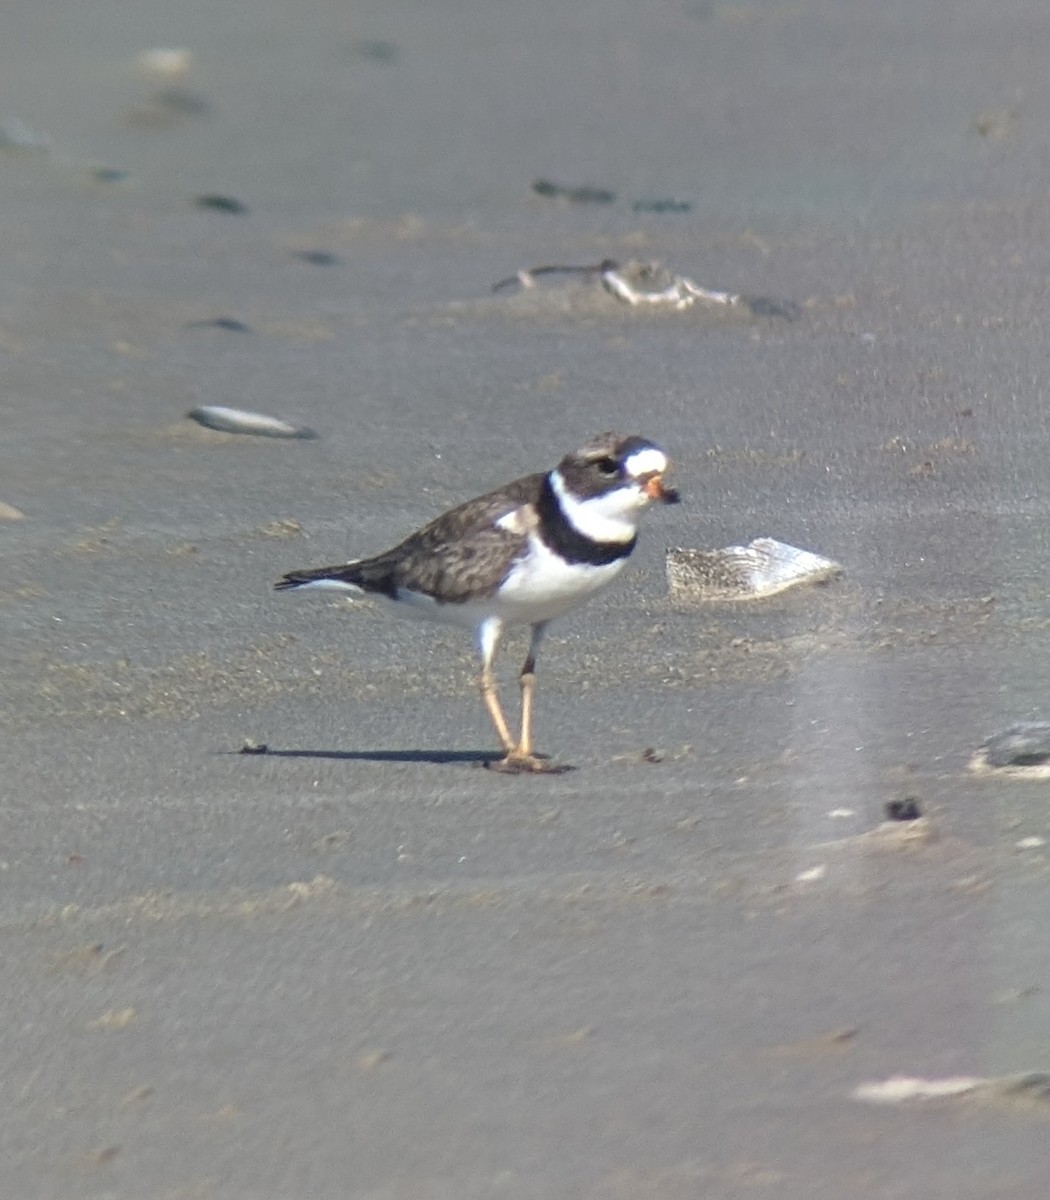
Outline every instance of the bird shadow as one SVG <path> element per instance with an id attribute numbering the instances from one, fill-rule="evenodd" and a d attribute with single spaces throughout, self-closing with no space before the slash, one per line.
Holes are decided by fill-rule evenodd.
<path id="1" fill-rule="evenodd" d="M 498 753 L 491 751 L 468 750 L 464 751 L 449 750 L 407 749 L 381 750 L 377 749 L 353 750 L 311 749 L 306 748 L 278 749 L 249 743 L 238 751 L 224 751 L 220 753 L 240 756 L 297 759 L 324 759 L 353 762 L 453 765 L 461 764 L 483 766 L 499 758 Z"/>

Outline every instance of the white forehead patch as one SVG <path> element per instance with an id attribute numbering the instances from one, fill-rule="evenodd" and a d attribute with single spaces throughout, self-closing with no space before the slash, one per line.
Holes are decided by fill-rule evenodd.
<path id="1" fill-rule="evenodd" d="M 625 460 L 624 465 L 627 475 L 632 478 L 637 478 L 654 473 L 662 473 L 668 469 L 668 461 L 666 455 L 656 447 L 648 447 L 632 454 Z"/>

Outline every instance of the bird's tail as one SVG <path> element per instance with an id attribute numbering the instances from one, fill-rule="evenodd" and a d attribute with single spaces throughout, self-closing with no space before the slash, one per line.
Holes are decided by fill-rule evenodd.
<path id="1" fill-rule="evenodd" d="M 301 588 L 321 588 L 355 592 L 365 590 L 355 562 L 334 566 L 297 570 L 284 575 L 274 586 L 276 590 L 289 590 Z"/>

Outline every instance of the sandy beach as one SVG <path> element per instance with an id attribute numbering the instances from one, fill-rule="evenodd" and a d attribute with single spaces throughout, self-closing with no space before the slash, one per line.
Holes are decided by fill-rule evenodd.
<path id="1" fill-rule="evenodd" d="M 490 1200 L 842 1200 L 1040 1200 L 1046 1194 L 1046 1090 L 1035 1080 L 874 1103 L 862 1087 L 894 1078 L 1002 1080 L 1049 1070 L 1048 783 L 968 769 L 981 742 L 1018 721 L 1050 720 L 1048 602 L 1050 306 L 1050 26 L 1040 3 L 659 0 L 656 4 L 306 3 L 81 5 L 54 0 L 7 14 L 0 88 L 0 877 L 2 1057 L 10 1102 L 0 1122 L 0 1193 L 23 1200 Z M 285 571 L 377 552 L 452 505 L 557 459 L 603 429 L 642 433 L 669 449 L 684 503 L 649 514 L 622 583 L 553 628 L 539 666 L 539 748 L 577 769 L 559 777 L 498 777 L 467 635 L 390 618 L 372 604 L 274 594 Z M 665 550 L 726 547 L 766 535 L 841 562 L 841 578 L 762 601 L 715 604 L 668 596 Z M 745 304 L 629 307 L 588 277 L 544 275 L 533 288 L 491 286 L 527 267 L 653 260 Z M 253 410 L 318 432 L 312 441 L 216 432 L 186 419 L 201 404 Z M 517 634 L 499 661 L 508 701 L 525 641 Z M 907 801 L 921 821 L 887 821 Z"/>

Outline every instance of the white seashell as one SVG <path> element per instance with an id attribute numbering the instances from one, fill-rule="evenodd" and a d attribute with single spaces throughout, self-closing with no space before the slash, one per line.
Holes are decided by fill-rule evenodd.
<path id="1" fill-rule="evenodd" d="M 25 514 L 14 506 L 0 500 L 0 520 L 16 521 L 25 519 Z"/>
<path id="2" fill-rule="evenodd" d="M 734 546 L 711 551 L 683 548 L 669 548 L 666 558 L 666 570 L 671 597 L 707 601 L 721 601 L 765 598 L 799 585 L 825 582 L 842 573 L 843 567 L 832 560 L 769 538 L 757 538 L 746 546 Z"/>
<path id="3" fill-rule="evenodd" d="M 1050 1098 L 1050 1075 L 1041 1071 L 1030 1071 L 1018 1074 L 992 1077 L 961 1076 L 933 1079 L 900 1075 L 859 1085 L 851 1093 L 853 1099 L 872 1104 L 888 1105 L 966 1097 L 985 1104 L 1004 1105 L 1045 1106 Z"/>
<path id="4" fill-rule="evenodd" d="M 862 1084 L 853 1089 L 852 1095 L 854 1099 L 875 1104 L 895 1104 L 915 1100 L 929 1100 L 970 1094 L 987 1081 L 979 1077 L 964 1076 L 932 1079 L 897 1075 L 881 1081 Z"/>
<path id="5" fill-rule="evenodd" d="M 188 417 L 202 425 L 218 431 L 267 437 L 284 438 L 312 439 L 318 436 L 312 429 L 294 426 L 284 420 L 264 414 L 222 406 L 201 406 L 188 413 Z"/>
<path id="6" fill-rule="evenodd" d="M 765 297 L 751 297 L 733 292 L 704 288 L 688 277 L 675 274 L 658 262 L 629 261 L 621 264 L 610 258 L 594 265 L 547 265 L 524 269 L 491 285 L 494 293 L 513 286 L 526 291 L 536 287 L 540 276 L 561 274 L 582 276 L 586 280 L 595 278 L 608 293 L 629 306 L 653 306 L 681 310 L 697 305 L 713 308 L 738 308 L 751 316 L 796 320 L 802 313 L 793 301 L 781 301 Z"/>

